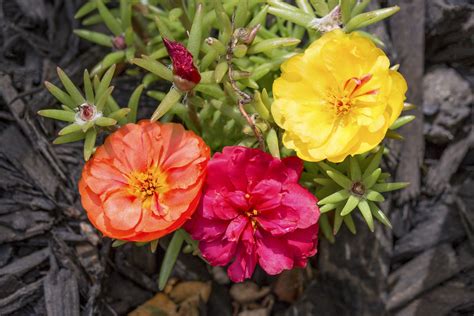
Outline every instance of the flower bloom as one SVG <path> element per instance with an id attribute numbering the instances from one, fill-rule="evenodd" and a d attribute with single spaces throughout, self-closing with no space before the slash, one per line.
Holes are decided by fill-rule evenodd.
<path id="1" fill-rule="evenodd" d="M 173 72 L 174 76 L 173 81 L 177 88 L 183 91 L 188 91 L 192 89 L 200 82 L 201 78 L 200 74 L 193 62 L 193 56 L 181 43 L 177 42 L 171 41 L 163 37 L 163 42 L 172 61 L 173 67 Z"/>
<path id="2" fill-rule="evenodd" d="M 198 205 L 205 176 L 206 166 L 210 156 L 209 148 L 200 138 L 190 131 L 185 131 L 181 125 L 172 123 L 162 124 L 143 121 L 137 124 L 127 124 L 108 137 L 103 145 L 98 148 L 92 159 L 88 161 L 84 167 L 79 185 L 82 203 L 92 224 L 106 236 L 123 240 L 144 242 L 156 239 L 177 229 L 192 215 Z"/>
<path id="3" fill-rule="evenodd" d="M 389 127 L 401 113 L 407 88 L 404 78 L 396 70 L 391 70 L 389 60 L 382 50 L 376 47 L 372 41 L 356 33 L 346 34 L 339 30 L 334 30 L 324 35 L 313 43 L 306 51 L 287 60 L 281 67 L 282 75 L 274 82 L 273 91 L 275 100 L 272 106 L 272 114 L 277 124 L 285 130 L 283 142 L 286 147 L 295 150 L 300 158 L 309 161 L 320 161 L 326 159 L 333 162 L 340 162 L 348 156 L 363 153 L 372 149 L 382 141 Z"/>
<path id="4" fill-rule="evenodd" d="M 308 258 L 316 253 L 319 211 L 316 198 L 298 183 L 303 166 L 300 159 L 293 157 L 280 160 L 260 150 L 237 146 L 224 147 L 223 153 L 216 153 L 208 165 L 208 175 L 200 205 L 190 221 L 185 226 L 195 240 L 199 240 L 199 247 L 204 258 L 213 266 L 225 266 L 233 260 L 228 269 L 228 275 L 232 281 L 239 282 L 251 277 L 257 263 L 269 274 L 277 274 L 286 269 L 305 266 Z"/>

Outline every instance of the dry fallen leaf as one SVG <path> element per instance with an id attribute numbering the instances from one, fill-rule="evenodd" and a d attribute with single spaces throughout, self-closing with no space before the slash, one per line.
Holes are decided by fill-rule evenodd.
<path id="1" fill-rule="evenodd" d="M 199 297 L 202 301 L 206 303 L 209 299 L 211 291 L 211 283 L 207 281 L 207 283 L 195 281 L 189 281 L 187 282 L 180 282 L 173 288 L 169 294 L 170 297 L 178 304 L 190 298 L 195 297 Z"/>
<path id="2" fill-rule="evenodd" d="M 235 284 L 231 286 L 230 293 L 231 297 L 236 301 L 241 304 L 245 304 L 256 301 L 266 296 L 270 292 L 270 288 L 266 287 L 261 288 L 257 285 L 255 283 L 247 281 L 247 282 Z"/>
<path id="3" fill-rule="evenodd" d="M 238 316 L 268 316 L 269 314 L 269 312 L 267 308 L 260 308 L 256 309 L 243 311 L 238 314 Z"/>
<path id="4" fill-rule="evenodd" d="M 177 312 L 177 305 L 165 294 L 160 292 L 133 311 L 128 314 L 130 316 L 174 316 L 178 315 Z"/>
<path id="5" fill-rule="evenodd" d="M 303 292 L 303 285 L 304 279 L 303 270 L 299 269 L 295 269 L 291 270 L 287 270 L 280 274 L 276 282 L 275 282 L 273 291 L 277 295 L 278 299 L 285 302 L 292 303 L 296 301 Z"/>

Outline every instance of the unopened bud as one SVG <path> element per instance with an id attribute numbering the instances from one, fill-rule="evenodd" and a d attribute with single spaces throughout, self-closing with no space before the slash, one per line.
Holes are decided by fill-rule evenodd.
<path id="1" fill-rule="evenodd" d="M 163 37 L 163 41 L 166 48 L 171 59 L 173 66 L 173 75 L 174 73 L 173 81 L 176 87 L 180 90 L 186 92 L 191 90 L 200 82 L 201 78 L 200 74 L 198 70 L 195 66 L 193 62 L 193 58 L 190 52 L 180 43 L 171 41 Z"/>
<path id="2" fill-rule="evenodd" d="M 112 40 L 113 47 L 118 50 L 123 50 L 127 48 L 127 47 L 124 36 L 122 35 L 118 35 L 120 36 L 115 36 Z"/>

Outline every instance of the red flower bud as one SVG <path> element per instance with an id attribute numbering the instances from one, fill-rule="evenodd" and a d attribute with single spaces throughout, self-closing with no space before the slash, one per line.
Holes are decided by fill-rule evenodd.
<path id="1" fill-rule="evenodd" d="M 113 47 L 118 50 L 123 50 L 127 48 L 127 47 L 124 36 L 122 35 L 118 35 L 120 36 L 115 36 L 112 40 Z"/>
<path id="2" fill-rule="evenodd" d="M 176 42 L 163 38 L 164 44 L 172 61 L 173 66 L 174 82 L 177 88 L 183 91 L 189 91 L 195 87 L 199 83 L 201 79 L 198 69 L 194 66 L 192 54 L 180 43 Z"/>

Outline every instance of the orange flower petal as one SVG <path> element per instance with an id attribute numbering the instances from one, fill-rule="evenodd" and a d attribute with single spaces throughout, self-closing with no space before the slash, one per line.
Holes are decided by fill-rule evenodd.
<path id="1" fill-rule="evenodd" d="M 104 212 L 113 227 L 120 230 L 129 230 L 135 227 L 138 223 L 140 219 L 142 214 L 141 201 L 137 198 L 132 198 L 127 192 L 123 191 L 117 191 L 109 196 L 104 205 Z"/>

